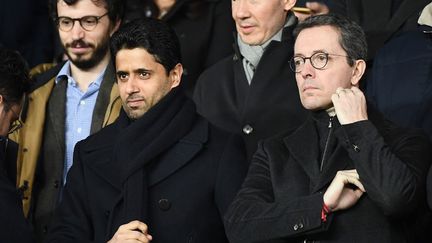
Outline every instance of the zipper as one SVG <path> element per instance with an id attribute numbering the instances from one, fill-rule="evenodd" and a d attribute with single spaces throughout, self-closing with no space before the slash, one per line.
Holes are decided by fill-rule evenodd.
<path id="1" fill-rule="evenodd" d="M 333 129 L 332 123 L 334 118 L 334 116 L 331 116 L 329 119 L 329 123 L 328 125 L 329 131 L 327 136 L 325 145 L 321 161 L 320 166 L 320 172 L 322 171 L 325 158 L 327 153 L 329 142 Z"/>

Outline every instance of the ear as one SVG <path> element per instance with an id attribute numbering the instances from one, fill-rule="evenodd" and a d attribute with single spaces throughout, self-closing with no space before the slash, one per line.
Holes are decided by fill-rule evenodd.
<path id="1" fill-rule="evenodd" d="M 121 23 L 121 19 L 119 18 L 118 18 L 112 28 L 110 32 L 110 38 L 119 28 Z"/>
<path id="2" fill-rule="evenodd" d="M 171 88 L 177 87 L 180 84 L 183 71 L 183 69 L 182 64 L 178 63 L 170 72 L 169 75 L 169 79 L 172 85 L 171 84 Z"/>
<path id="3" fill-rule="evenodd" d="M 283 2 L 284 10 L 287 11 L 291 10 L 295 5 L 296 4 L 296 0 L 283 0 Z"/>
<path id="4" fill-rule="evenodd" d="M 366 63 L 365 61 L 360 59 L 355 61 L 353 68 L 351 80 L 351 84 L 354 86 L 359 87 L 359 83 L 366 69 Z"/>

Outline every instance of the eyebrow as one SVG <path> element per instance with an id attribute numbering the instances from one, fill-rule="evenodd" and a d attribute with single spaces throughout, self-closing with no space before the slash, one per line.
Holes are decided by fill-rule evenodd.
<path id="1" fill-rule="evenodd" d="M 320 50 L 314 50 L 312 53 L 312 55 L 318 53 L 329 53 L 328 51 L 323 49 L 318 49 Z M 295 52 L 293 56 L 305 56 L 304 54 L 296 53 Z"/>

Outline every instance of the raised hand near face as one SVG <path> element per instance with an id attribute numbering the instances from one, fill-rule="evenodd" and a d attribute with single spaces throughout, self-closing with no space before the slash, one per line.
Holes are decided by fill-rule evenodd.
<path id="1" fill-rule="evenodd" d="M 355 87 L 349 89 L 345 89 L 340 87 L 336 89 L 336 93 L 332 95 L 331 99 L 333 103 L 338 119 L 341 125 L 344 125 L 368 119 L 366 103 L 365 97 L 363 93 L 359 88 Z"/>

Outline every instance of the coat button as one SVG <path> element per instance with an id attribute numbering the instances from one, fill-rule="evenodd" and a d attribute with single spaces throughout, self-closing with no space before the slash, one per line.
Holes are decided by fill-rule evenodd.
<path id="1" fill-rule="evenodd" d="M 247 124 L 247 125 L 244 126 L 242 130 L 243 130 L 243 132 L 247 135 L 251 134 L 253 131 L 253 127 Z"/>
<path id="2" fill-rule="evenodd" d="M 296 223 L 293 227 L 294 231 L 297 231 L 299 229 L 299 225 L 297 224 Z"/>
<path id="3" fill-rule="evenodd" d="M 55 180 L 54 183 L 54 188 L 58 189 L 56 188 L 58 188 L 60 183 L 59 180 Z"/>
<path id="4" fill-rule="evenodd" d="M 160 199 L 158 202 L 158 204 L 159 208 L 163 211 L 165 211 L 169 210 L 171 206 L 171 202 L 167 199 Z"/>

